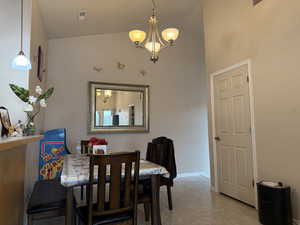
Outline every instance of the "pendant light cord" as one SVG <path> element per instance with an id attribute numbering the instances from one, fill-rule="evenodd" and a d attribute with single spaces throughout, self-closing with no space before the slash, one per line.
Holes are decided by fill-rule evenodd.
<path id="1" fill-rule="evenodd" d="M 21 51 L 23 51 L 23 0 L 21 0 Z"/>

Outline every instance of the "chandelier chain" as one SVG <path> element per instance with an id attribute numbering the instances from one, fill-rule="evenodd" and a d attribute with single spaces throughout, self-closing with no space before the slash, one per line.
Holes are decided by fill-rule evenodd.
<path id="1" fill-rule="evenodd" d="M 152 0 L 154 10 L 155 9 L 157 9 L 157 3 L 156 5 L 155 0 Z"/>
<path id="2" fill-rule="evenodd" d="M 154 16 L 157 9 L 157 5 L 155 1 L 156 0 L 152 0 L 153 8 L 153 15 L 154 13 Z"/>

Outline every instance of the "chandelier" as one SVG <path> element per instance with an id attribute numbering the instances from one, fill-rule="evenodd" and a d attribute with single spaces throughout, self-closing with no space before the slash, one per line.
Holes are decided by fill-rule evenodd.
<path id="1" fill-rule="evenodd" d="M 103 103 L 107 103 L 108 101 L 112 96 L 112 90 L 105 90 L 97 89 L 96 92 L 96 96 L 99 97 L 103 95 Z"/>
<path id="2" fill-rule="evenodd" d="M 151 61 L 154 63 L 158 61 L 160 51 L 166 48 L 171 47 L 173 46 L 176 39 L 178 38 L 179 34 L 179 30 L 176 28 L 168 28 L 162 31 L 161 36 L 160 35 L 158 26 L 158 22 L 159 22 L 156 16 L 156 8 L 157 8 L 155 3 L 154 0 L 152 0 L 153 6 L 153 15 L 150 17 L 149 22 L 149 27 L 148 36 L 144 31 L 140 30 L 133 30 L 129 32 L 129 36 L 131 40 L 135 45 L 137 48 L 141 48 L 145 49 L 151 53 Z"/>

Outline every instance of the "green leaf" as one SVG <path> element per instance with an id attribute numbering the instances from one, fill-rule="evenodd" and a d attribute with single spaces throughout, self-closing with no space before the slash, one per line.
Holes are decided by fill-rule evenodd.
<path id="1" fill-rule="evenodd" d="M 16 95 L 18 97 L 24 102 L 28 102 L 29 98 L 29 91 L 23 88 L 13 84 L 9 84 L 9 85 L 11 89 Z"/>
<path id="2" fill-rule="evenodd" d="M 37 101 L 41 101 L 39 100 L 44 99 L 46 100 L 51 97 L 54 91 L 54 90 L 53 86 L 52 88 L 50 88 L 43 94 L 38 97 Z"/>

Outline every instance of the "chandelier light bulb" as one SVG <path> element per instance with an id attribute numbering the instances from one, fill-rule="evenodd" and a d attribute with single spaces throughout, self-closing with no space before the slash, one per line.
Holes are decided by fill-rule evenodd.
<path id="1" fill-rule="evenodd" d="M 165 29 L 162 33 L 162 36 L 165 41 L 172 42 L 176 41 L 179 35 L 179 30 L 176 28 L 167 28 L 169 29 Z"/>

